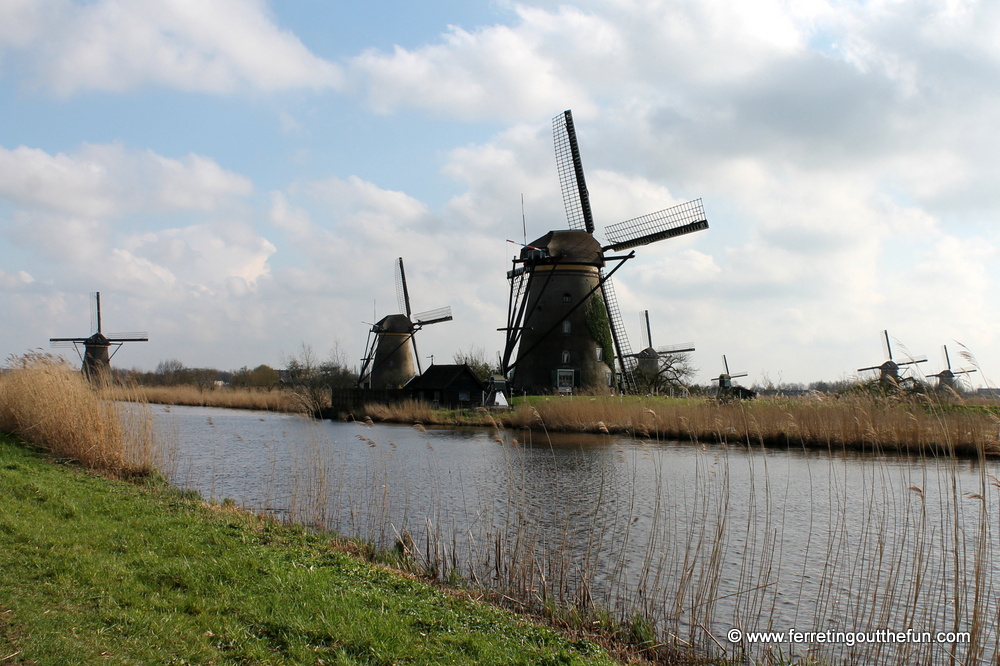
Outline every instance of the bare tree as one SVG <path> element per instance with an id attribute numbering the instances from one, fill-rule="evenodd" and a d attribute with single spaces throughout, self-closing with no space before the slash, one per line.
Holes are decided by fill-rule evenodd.
<path id="1" fill-rule="evenodd" d="M 479 379 L 486 381 L 494 374 L 500 374 L 499 363 L 489 361 L 483 348 L 472 346 L 468 352 L 460 350 L 453 355 L 453 362 L 456 364 L 464 364 L 470 367 Z"/>
<path id="2" fill-rule="evenodd" d="M 685 353 L 674 354 L 668 353 L 658 357 L 655 371 L 638 368 L 634 373 L 638 385 L 643 392 L 653 394 L 668 393 L 672 389 L 687 393 L 689 380 L 698 370 L 691 364 L 689 355 Z"/>
<path id="3" fill-rule="evenodd" d="M 285 383 L 294 393 L 299 403 L 308 413 L 318 418 L 321 414 L 322 409 L 330 405 L 331 388 L 352 387 L 357 379 L 357 372 L 346 366 L 346 357 L 340 348 L 339 344 L 335 344 L 327 360 L 321 362 L 311 346 L 303 342 L 300 351 L 297 355 L 281 356 L 281 360 L 286 369 Z"/>

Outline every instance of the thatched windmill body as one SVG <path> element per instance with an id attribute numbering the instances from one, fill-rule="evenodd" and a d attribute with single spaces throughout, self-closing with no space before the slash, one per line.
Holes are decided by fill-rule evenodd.
<path id="1" fill-rule="evenodd" d="M 414 335 L 425 326 L 452 320 L 451 307 L 445 307 L 412 315 L 409 294 L 402 257 L 398 258 L 395 265 L 397 297 L 400 313 L 386 316 L 374 324 L 370 329 L 358 385 L 367 388 L 380 389 L 400 387 L 422 371 Z"/>
<path id="2" fill-rule="evenodd" d="M 942 345 L 943 353 L 946 365 L 946 369 L 938 373 L 926 376 L 929 377 L 934 377 L 938 379 L 937 390 L 942 391 L 950 391 L 957 392 L 958 388 L 956 384 L 959 375 L 967 375 L 978 371 L 975 369 L 964 369 L 953 371 L 951 366 L 949 353 L 946 345 Z"/>
<path id="3" fill-rule="evenodd" d="M 615 386 L 624 392 L 636 389 L 631 372 L 636 363 L 627 339 L 610 278 L 635 252 L 614 256 L 610 254 L 709 228 L 700 199 L 605 228 L 608 244 L 602 245 L 594 236 L 595 227 L 571 112 L 567 111 L 553 119 L 556 159 L 569 230 L 554 230 L 524 246 L 508 274 L 510 289 L 505 346 L 501 364 L 504 375 L 510 377 L 512 391 L 535 393 Z"/>
<path id="4" fill-rule="evenodd" d="M 144 332 L 112 334 L 108 337 L 103 334 L 100 292 L 95 292 L 94 308 L 92 312 L 92 326 L 96 328 L 93 334 L 85 338 L 50 338 L 51 347 L 62 348 L 73 347 L 81 357 L 83 373 L 89 378 L 94 379 L 104 376 L 110 371 L 110 360 L 125 342 L 148 342 L 148 335 Z M 80 352 L 81 346 L 84 351 Z"/>
<path id="5" fill-rule="evenodd" d="M 927 357 L 923 356 L 900 362 L 893 359 L 891 345 L 887 330 L 884 330 L 882 336 L 883 351 L 886 354 L 887 360 L 878 366 L 874 366 L 858 369 L 858 372 L 862 372 L 874 370 L 879 370 L 879 383 L 885 389 L 897 388 L 902 380 L 900 376 L 900 368 L 905 366 L 918 364 L 928 361 Z"/>

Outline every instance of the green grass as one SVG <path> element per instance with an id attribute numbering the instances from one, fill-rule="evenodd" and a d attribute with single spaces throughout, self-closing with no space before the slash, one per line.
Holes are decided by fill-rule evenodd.
<path id="1" fill-rule="evenodd" d="M 206 506 L 159 481 L 148 480 L 144 485 L 110 480 L 71 466 L 48 461 L 0 434 L 0 645 L 0 664 L 50 664 L 614 664 L 600 648 L 533 625 L 506 611 L 451 594 L 343 554 L 319 535 L 227 508 Z"/>

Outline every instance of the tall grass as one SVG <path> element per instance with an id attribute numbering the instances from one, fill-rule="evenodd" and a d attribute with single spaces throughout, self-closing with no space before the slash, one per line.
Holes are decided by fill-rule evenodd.
<path id="1" fill-rule="evenodd" d="M 397 422 L 494 426 L 498 423 L 507 428 L 540 429 L 542 423 L 548 431 L 606 433 L 671 440 L 879 451 L 957 453 L 968 456 L 1000 454 L 1000 424 L 995 405 L 971 405 L 958 402 L 938 402 L 933 398 L 898 400 L 853 395 L 834 400 L 814 399 L 763 399 L 750 402 L 722 403 L 701 399 L 578 397 L 556 397 L 523 402 L 508 412 L 451 412 L 430 409 L 426 404 L 411 402 L 390 406 L 370 405 L 365 408 L 374 419 Z"/>
<path id="2" fill-rule="evenodd" d="M 123 404 L 110 399 L 103 389 L 88 382 L 77 369 L 71 367 L 61 358 L 41 352 L 31 352 L 24 355 L 9 357 L 7 367 L 0 376 L 0 431 L 16 435 L 59 458 L 73 460 L 89 468 L 119 476 L 131 476 L 152 473 L 157 462 L 152 416 L 141 403 Z"/>
<path id="3" fill-rule="evenodd" d="M 177 386 L 151 386 L 121 387 L 112 389 L 116 399 L 123 400 L 137 399 L 150 404 L 160 404 L 217 407 L 293 413 L 305 413 L 307 410 L 293 392 L 284 390 L 224 387 L 207 389 L 189 385 Z"/>

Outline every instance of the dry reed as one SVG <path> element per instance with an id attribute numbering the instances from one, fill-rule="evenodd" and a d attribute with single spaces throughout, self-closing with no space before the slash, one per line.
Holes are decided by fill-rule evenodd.
<path id="1" fill-rule="evenodd" d="M 140 404 L 119 404 L 104 395 L 104 389 L 89 384 L 81 373 L 56 356 L 39 352 L 31 352 L 24 355 L 8 358 L 8 367 L 0 377 L 0 431 L 16 435 L 59 458 L 76 461 L 89 468 L 124 477 L 151 473 L 155 466 L 156 455 L 151 414 Z"/>
<path id="2" fill-rule="evenodd" d="M 428 405 L 412 401 L 390 406 L 368 405 L 366 412 L 382 421 L 494 426 L 498 423 L 507 428 L 537 429 L 542 422 L 549 431 L 625 434 L 636 437 L 717 443 L 879 451 L 953 453 L 969 456 L 1000 454 L 1000 419 L 987 408 L 928 400 L 898 401 L 864 397 L 848 397 L 837 400 L 785 399 L 722 404 L 704 399 L 611 398 L 587 396 L 570 398 L 555 397 L 522 404 L 507 412 L 451 412 L 431 409 Z"/>
<path id="3" fill-rule="evenodd" d="M 291 391 L 260 389 L 243 389 L 227 387 L 207 389 L 189 385 L 177 386 L 143 386 L 131 388 L 119 388 L 115 399 L 130 400 L 133 395 L 143 402 L 155 404 L 219 407 L 291 413 L 304 413 L 306 410 Z"/>

